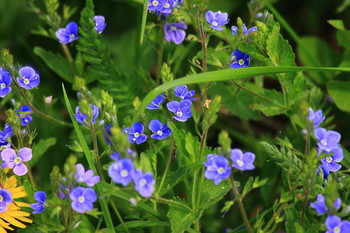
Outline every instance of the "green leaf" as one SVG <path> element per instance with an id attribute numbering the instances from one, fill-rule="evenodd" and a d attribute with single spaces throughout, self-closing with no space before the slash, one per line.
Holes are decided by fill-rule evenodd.
<path id="1" fill-rule="evenodd" d="M 133 118 L 133 122 L 136 122 L 141 113 L 152 100 L 158 95 L 170 89 L 180 85 L 184 85 L 198 83 L 212 82 L 221 81 L 238 80 L 244 78 L 252 77 L 262 75 L 266 75 L 266 76 L 274 74 L 283 73 L 297 72 L 302 71 L 333 71 L 350 72 L 350 68 L 344 67 L 293 67 L 273 67 L 265 66 L 263 67 L 254 67 L 235 69 L 220 70 L 218 71 L 206 72 L 198 74 L 189 75 L 161 85 L 157 87 L 147 94 L 143 100 L 135 113 Z"/>
<path id="2" fill-rule="evenodd" d="M 277 48 L 278 43 L 280 35 L 280 28 L 279 24 L 275 23 L 274 23 L 272 27 L 272 29 L 269 33 L 268 37 L 266 41 L 266 47 L 267 53 L 272 62 L 277 66 L 279 64 L 278 62 L 278 58 L 279 52 Z"/>
<path id="3" fill-rule="evenodd" d="M 47 51 L 40 47 L 35 47 L 34 49 L 34 53 L 42 59 L 51 70 L 52 70 L 59 76 L 66 81 L 70 83 L 73 83 L 74 72 L 72 72 L 72 66 L 71 68 L 68 62 L 62 55 L 58 54 L 54 54 L 53 52 Z"/>
<path id="4" fill-rule="evenodd" d="M 259 110 L 267 116 L 272 116 L 282 114 L 286 112 L 288 107 L 284 106 L 284 98 L 283 94 L 275 90 L 268 90 L 266 89 L 262 95 L 265 99 L 260 98 L 256 98 L 256 102 L 253 105 L 253 109 L 258 110 Z"/>
<path id="5" fill-rule="evenodd" d="M 185 208 L 177 205 L 170 205 L 170 208 L 167 215 L 169 217 L 171 225 L 171 229 L 173 233 L 181 233 L 187 230 L 192 224 L 192 223 L 200 217 L 200 212 L 192 212 Z"/>
<path id="6" fill-rule="evenodd" d="M 216 185 L 214 184 L 213 180 L 204 179 L 200 191 L 200 195 L 198 201 L 198 207 L 202 210 L 203 210 L 211 206 L 223 198 L 227 193 L 230 189 L 231 187 L 228 181 L 229 180 L 223 180 L 220 184 Z"/>
<path id="7" fill-rule="evenodd" d="M 167 176 L 164 183 L 165 184 L 162 189 L 160 193 L 160 196 L 163 196 L 169 192 L 172 188 L 183 180 L 184 180 L 185 177 L 190 174 L 193 173 L 193 167 L 179 167 L 175 172 L 171 171 Z"/>
<path id="8" fill-rule="evenodd" d="M 339 30 L 345 30 L 344 24 L 342 20 L 339 20 L 334 19 L 326 21 L 335 28 Z"/>
<path id="9" fill-rule="evenodd" d="M 129 221 L 124 224 L 130 229 L 131 228 L 137 228 L 154 227 L 170 227 L 170 223 L 168 222 L 152 220 L 149 220 L 145 221 Z M 116 231 L 119 232 L 125 232 L 124 226 L 122 225 L 120 225 L 116 227 Z"/>
<path id="10" fill-rule="evenodd" d="M 141 24 L 140 39 L 140 44 L 144 43 L 143 42 L 144 34 L 146 25 L 148 10 L 148 2 L 149 2 L 148 0 L 144 0 L 143 7 L 143 11 Z"/>
<path id="11" fill-rule="evenodd" d="M 242 193 L 243 196 L 251 190 L 253 186 L 254 179 L 253 177 L 249 177 L 248 181 L 245 183 Z"/>
<path id="12" fill-rule="evenodd" d="M 50 147 L 55 145 L 56 143 L 56 138 L 49 138 L 47 139 L 42 139 L 32 147 L 33 157 L 28 163 L 30 167 L 33 167 Z"/>
<path id="13" fill-rule="evenodd" d="M 350 97 L 350 82 L 332 81 L 328 83 L 327 88 L 328 92 L 338 108 L 344 111 L 349 112 L 350 112 L 350 105 L 349 101 Z"/>

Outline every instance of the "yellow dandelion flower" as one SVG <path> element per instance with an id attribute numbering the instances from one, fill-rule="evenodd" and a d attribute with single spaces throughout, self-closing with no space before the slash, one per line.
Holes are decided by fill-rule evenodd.
<path id="1" fill-rule="evenodd" d="M 25 228 L 27 226 L 23 223 L 32 223 L 32 220 L 28 218 L 30 214 L 21 210 L 21 207 L 31 207 L 28 203 L 21 202 L 14 200 L 20 198 L 28 196 L 25 191 L 23 186 L 17 186 L 17 180 L 15 176 L 12 176 L 4 179 L 0 179 L 0 233 L 6 233 L 8 229 L 12 231 L 15 230 L 11 227 Z"/>

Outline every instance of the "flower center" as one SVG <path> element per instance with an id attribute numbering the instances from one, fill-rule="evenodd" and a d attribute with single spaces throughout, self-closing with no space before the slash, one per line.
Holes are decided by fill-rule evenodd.
<path id="1" fill-rule="evenodd" d="M 244 59 L 239 59 L 238 63 L 240 64 L 238 65 L 244 65 L 245 62 Z"/>
<path id="2" fill-rule="evenodd" d="M 321 140 L 321 144 L 324 146 L 328 145 L 327 144 L 327 141 L 325 140 Z"/>
<path id="3" fill-rule="evenodd" d="M 159 2 L 155 0 L 152 2 L 153 7 L 154 6 L 158 6 L 159 4 Z"/>
<path id="4" fill-rule="evenodd" d="M 338 227 L 336 227 L 333 229 L 334 233 L 340 233 L 341 231 L 340 227 L 336 226 Z"/>
<path id="5" fill-rule="evenodd" d="M 218 26 L 218 23 L 215 21 L 213 21 L 212 24 L 214 26 Z"/>
<path id="6" fill-rule="evenodd" d="M 121 172 L 121 176 L 123 177 L 127 177 L 128 175 L 128 171 L 125 169 L 124 168 Z"/>
<path id="7" fill-rule="evenodd" d="M 1 84 L 1 89 L 2 89 L 6 88 L 6 84 L 4 83 Z"/>
<path id="8" fill-rule="evenodd" d="M 160 130 L 158 130 L 157 133 L 160 137 L 161 136 L 163 135 L 163 132 Z"/>
<path id="9" fill-rule="evenodd" d="M 75 37 L 75 35 L 74 34 L 70 34 L 69 38 L 70 36 L 70 39 L 74 39 Z"/>
<path id="10" fill-rule="evenodd" d="M 166 3 L 162 6 L 165 8 L 169 8 L 170 6 L 170 4 L 168 3 Z"/>
<path id="11" fill-rule="evenodd" d="M 139 182 L 140 187 L 141 186 L 145 186 L 147 182 L 145 179 L 141 179 Z"/>
<path id="12" fill-rule="evenodd" d="M 4 196 L 0 195 L 0 202 L 2 202 L 4 198 L 2 197 Z"/>
<path id="13" fill-rule="evenodd" d="M 333 161 L 333 158 L 331 157 L 327 157 L 326 160 L 329 164 L 330 163 Z"/>
<path id="14" fill-rule="evenodd" d="M 217 171 L 218 173 L 219 174 L 223 174 L 224 172 L 224 168 L 220 167 L 220 169 L 219 167 Z"/>
<path id="15" fill-rule="evenodd" d="M 239 167 L 240 165 L 240 167 L 244 165 L 242 164 L 244 164 L 242 160 L 237 160 L 236 162 Z"/>
<path id="16" fill-rule="evenodd" d="M 135 134 L 134 132 L 134 137 L 137 138 L 140 136 L 140 133 L 136 132 Z"/>
<path id="17" fill-rule="evenodd" d="M 171 30 L 176 31 L 178 29 L 174 26 L 171 26 Z"/>
<path id="18" fill-rule="evenodd" d="M 177 111 L 176 114 L 176 115 L 180 117 L 184 114 L 180 111 Z"/>
<path id="19" fill-rule="evenodd" d="M 83 196 L 79 196 L 78 201 L 79 203 L 83 203 L 85 201 L 85 197 Z"/>
<path id="20" fill-rule="evenodd" d="M 18 164 L 22 162 L 22 159 L 20 157 L 16 157 L 14 161 L 16 165 L 17 164 Z"/>
<path id="21" fill-rule="evenodd" d="M 24 84 L 28 85 L 30 82 L 28 78 L 26 78 L 23 80 Z"/>

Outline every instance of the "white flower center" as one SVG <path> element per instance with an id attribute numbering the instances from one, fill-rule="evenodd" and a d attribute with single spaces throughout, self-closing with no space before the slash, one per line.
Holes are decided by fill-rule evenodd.
<path id="1" fill-rule="evenodd" d="M 140 187 L 141 186 L 145 186 L 147 182 L 145 179 L 141 179 L 139 182 Z"/>
<path id="2" fill-rule="evenodd" d="M 153 7 L 154 6 L 158 6 L 159 4 L 159 2 L 155 0 L 152 2 Z"/>
<path id="3" fill-rule="evenodd" d="M 218 23 L 215 21 L 213 21 L 212 24 L 214 26 L 218 26 Z"/>
<path id="4" fill-rule="evenodd" d="M 331 157 L 327 157 L 326 160 L 329 164 L 330 163 L 333 161 L 333 158 Z"/>
<path id="5" fill-rule="evenodd" d="M 333 229 L 334 233 L 340 233 L 341 231 L 340 227 L 336 226 L 338 227 L 336 227 Z"/>
<path id="6" fill-rule="evenodd" d="M 73 35 L 72 33 L 69 37 L 72 39 L 76 38 L 75 37 L 74 33 Z"/>
<path id="7" fill-rule="evenodd" d="M 244 165 L 242 164 L 244 164 L 242 160 L 237 160 L 236 162 L 239 167 L 240 165 L 240 167 Z"/>
<path id="8" fill-rule="evenodd" d="M 176 114 L 176 115 L 180 117 L 184 114 L 180 111 L 177 111 Z"/>
<path id="9" fill-rule="evenodd" d="M 24 84 L 28 85 L 30 82 L 28 78 L 26 78 L 23 80 Z"/>
<path id="10" fill-rule="evenodd" d="M 163 132 L 160 130 L 158 130 L 157 133 L 160 137 L 161 136 L 163 135 Z"/>
<path id="11" fill-rule="evenodd" d="M 121 172 L 121 176 L 123 177 L 127 177 L 128 175 L 128 171 L 125 169 L 124 168 Z"/>
<path id="12" fill-rule="evenodd" d="M 20 157 L 16 157 L 14 161 L 17 165 L 18 164 L 22 162 L 22 159 Z"/>
<path id="13" fill-rule="evenodd" d="M 325 140 L 321 140 L 321 144 L 325 146 L 327 145 L 327 141 Z"/>
<path id="14" fill-rule="evenodd" d="M 0 202 L 4 201 L 3 200 L 3 196 L 0 195 Z"/>
<path id="15" fill-rule="evenodd" d="M 83 203 L 85 201 L 85 197 L 83 196 L 79 196 L 78 201 L 79 203 Z"/>
<path id="16" fill-rule="evenodd" d="M 170 4 L 168 3 L 166 3 L 162 6 L 165 8 L 169 8 L 170 6 Z"/>
<path id="17" fill-rule="evenodd" d="M 240 64 L 238 65 L 244 65 L 245 62 L 244 59 L 239 59 L 238 63 Z"/>
<path id="18" fill-rule="evenodd" d="M 171 30 L 176 31 L 178 29 L 174 26 L 171 26 Z"/>
<path id="19" fill-rule="evenodd" d="M 218 174 L 223 174 L 224 172 L 224 168 L 221 167 L 217 169 Z"/>
<path id="20" fill-rule="evenodd" d="M 137 132 L 135 134 L 134 132 L 134 137 L 137 138 L 141 135 Z"/>
<path id="21" fill-rule="evenodd" d="M 6 84 L 4 83 L 1 84 L 1 89 L 2 89 L 6 88 Z"/>

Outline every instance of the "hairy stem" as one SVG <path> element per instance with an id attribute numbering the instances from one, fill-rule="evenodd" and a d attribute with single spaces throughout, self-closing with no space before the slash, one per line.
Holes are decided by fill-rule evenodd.
<path id="1" fill-rule="evenodd" d="M 101 180 L 105 180 L 104 177 L 102 167 L 100 162 L 99 155 L 98 145 L 96 132 L 92 123 L 92 121 L 90 121 L 90 127 L 91 133 L 93 137 L 94 150 L 95 156 L 95 162 L 97 166 L 97 170 L 101 178 Z"/>

